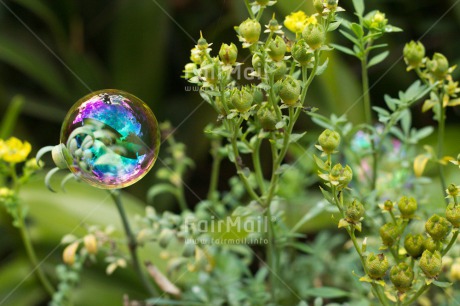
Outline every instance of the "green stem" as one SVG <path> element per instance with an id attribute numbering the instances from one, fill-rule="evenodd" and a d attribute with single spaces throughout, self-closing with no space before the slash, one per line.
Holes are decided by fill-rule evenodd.
<path id="1" fill-rule="evenodd" d="M 277 283 L 277 255 L 276 248 L 275 231 L 272 220 L 270 205 L 266 206 L 266 219 L 268 223 L 268 234 L 267 255 L 269 271 L 269 278 L 270 288 L 272 296 L 273 301 L 277 301 L 276 293 Z"/>
<path id="2" fill-rule="evenodd" d="M 29 234 L 26 227 L 25 221 L 25 217 L 20 203 L 17 203 L 17 222 L 18 222 L 17 226 L 20 232 L 21 237 L 28 257 L 34 268 L 34 272 L 38 278 L 44 288 L 48 294 L 52 297 L 55 291 L 53 286 L 42 269 L 41 264 L 38 260 Z M 15 164 L 11 162 L 10 167 L 10 172 L 13 186 L 13 190 L 16 195 L 19 193 L 20 184 L 16 173 Z"/>
<path id="3" fill-rule="evenodd" d="M 249 0 L 244 0 L 246 7 L 247 10 L 249 14 L 251 19 L 254 19 L 255 17 L 253 13 L 250 5 Z"/>
<path id="4" fill-rule="evenodd" d="M 415 302 L 416 302 L 419 297 L 430 287 L 425 283 L 415 294 L 411 299 L 403 304 L 405 306 L 411 305 Z"/>
<path id="5" fill-rule="evenodd" d="M 219 177 L 220 169 L 222 158 L 219 153 L 219 149 L 221 146 L 221 140 L 220 138 L 218 139 L 214 139 L 211 144 L 212 148 L 211 149 L 211 154 L 213 158 L 212 168 L 211 175 L 210 184 L 208 193 L 207 198 L 212 201 L 217 200 L 218 196 L 215 195 L 217 189 Z"/>
<path id="6" fill-rule="evenodd" d="M 24 217 L 22 214 L 22 209 L 18 206 L 18 219 L 19 223 L 18 226 L 25 249 L 28 257 L 34 268 L 34 272 L 38 278 L 44 288 L 49 295 L 52 297 L 55 291 L 53 286 L 45 274 L 41 267 L 41 265 L 38 260 L 29 235 L 24 221 Z"/>
<path id="7" fill-rule="evenodd" d="M 137 251 L 138 246 L 136 240 L 132 231 L 125 211 L 122 203 L 120 193 L 118 189 L 113 191 L 109 192 L 112 198 L 115 203 L 119 213 L 128 242 L 128 247 L 130 254 L 133 266 L 136 273 L 151 296 L 158 295 L 158 291 L 149 281 L 146 276 L 143 272 L 140 265 L 138 256 Z"/>
<path id="8" fill-rule="evenodd" d="M 252 154 L 252 160 L 253 162 L 256 179 L 258 183 L 261 194 L 265 194 L 266 192 L 265 184 L 260 159 L 260 148 L 262 140 L 261 138 L 257 138 L 255 142 Z"/>
<path id="9" fill-rule="evenodd" d="M 444 150 L 443 146 L 444 146 L 445 121 L 445 109 L 443 106 L 443 96 L 444 95 L 440 94 L 438 95 L 439 101 L 440 113 L 438 125 L 438 146 L 437 155 L 438 159 L 442 159 L 443 158 Z M 441 185 L 443 197 L 445 197 L 445 191 L 447 188 L 446 182 L 445 181 L 443 165 L 442 164 L 438 162 L 438 169 Z M 445 198 L 446 204 L 450 204 L 447 198 Z"/>
<path id="10" fill-rule="evenodd" d="M 454 244 L 456 243 L 458 235 L 459 235 L 459 231 L 457 229 L 453 234 L 453 235 L 449 243 L 445 249 L 443 250 L 442 254 L 443 256 L 447 254 Z"/>

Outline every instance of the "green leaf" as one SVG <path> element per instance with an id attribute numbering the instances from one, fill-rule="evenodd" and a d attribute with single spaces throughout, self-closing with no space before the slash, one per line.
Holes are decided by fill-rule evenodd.
<path id="1" fill-rule="evenodd" d="M 237 143 L 237 147 L 239 152 L 243 154 L 247 154 L 252 153 L 252 149 L 244 142 L 240 141 L 238 142 Z"/>
<path id="2" fill-rule="evenodd" d="M 352 23 L 350 27 L 352 31 L 353 31 L 356 36 L 356 37 L 361 38 L 364 36 L 364 31 L 361 25 L 360 25 L 356 23 Z"/>
<path id="3" fill-rule="evenodd" d="M 385 51 L 373 57 L 368 63 L 367 67 L 369 68 L 381 62 L 389 55 L 389 51 Z"/>
<path id="4" fill-rule="evenodd" d="M 309 296 L 327 298 L 336 298 L 345 297 L 349 296 L 349 292 L 337 288 L 329 287 L 322 287 L 318 288 L 311 288 L 304 291 L 303 293 Z"/>
<path id="5" fill-rule="evenodd" d="M 356 55 L 353 50 L 350 49 L 346 47 L 340 45 L 334 44 L 332 44 L 330 45 L 339 51 L 349 55 L 356 56 Z"/>
<path id="6" fill-rule="evenodd" d="M 341 24 L 342 22 L 342 20 L 337 20 L 339 21 L 334 22 L 329 25 L 328 32 L 336 30 Z"/>
<path id="7" fill-rule="evenodd" d="M 14 129 L 17 119 L 21 112 L 22 107 L 24 103 L 24 98 L 21 96 L 15 96 L 12 100 L 7 109 L 2 119 L 0 127 L 0 139 L 5 139 L 9 137 Z"/>
<path id="8" fill-rule="evenodd" d="M 292 242 L 290 243 L 286 243 L 285 246 L 289 246 L 294 248 L 307 254 L 313 254 L 315 251 L 312 247 L 304 243 L 296 242 Z"/>
<path id="9" fill-rule="evenodd" d="M 354 43 L 355 47 L 357 45 L 359 45 L 359 41 L 349 33 L 345 31 L 341 30 L 338 31 L 343 35 L 343 36 L 349 40 Z"/>
<path id="10" fill-rule="evenodd" d="M 319 66 L 316 72 L 317 77 L 318 76 L 322 74 L 326 69 L 328 65 L 329 59 L 328 57 L 323 64 Z"/>
<path id="11" fill-rule="evenodd" d="M 431 283 L 434 284 L 434 285 L 442 288 L 446 288 L 452 286 L 452 283 L 448 282 L 443 282 L 435 280 Z"/>
<path id="12" fill-rule="evenodd" d="M 289 138 L 289 143 L 294 143 L 300 140 L 307 132 L 302 132 L 304 133 L 292 133 Z"/>
<path id="13" fill-rule="evenodd" d="M 324 197 L 329 203 L 334 204 L 333 198 L 331 193 L 327 191 L 321 187 L 320 188 L 320 189 Z"/>
<path id="14" fill-rule="evenodd" d="M 175 186 L 168 184 L 162 183 L 164 184 L 158 184 L 151 187 L 148 191 L 147 196 L 147 200 L 148 202 L 152 202 L 157 195 L 164 193 L 169 193 L 175 195 L 177 192 L 177 190 Z"/>
<path id="15" fill-rule="evenodd" d="M 182 301 L 174 300 L 163 298 L 152 298 L 147 300 L 146 299 L 146 303 L 150 305 L 181 305 L 186 306 L 191 305 L 189 306 L 207 305 L 207 304 L 199 302 L 191 301 Z"/>
<path id="16" fill-rule="evenodd" d="M 364 1 L 362 0 L 353 0 L 353 4 L 355 11 L 358 16 L 362 16 L 364 12 Z"/>

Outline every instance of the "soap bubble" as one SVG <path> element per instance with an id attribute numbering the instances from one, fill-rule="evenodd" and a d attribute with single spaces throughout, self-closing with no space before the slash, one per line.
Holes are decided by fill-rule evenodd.
<path id="1" fill-rule="evenodd" d="M 157 121 L 152 111 L 142 100 L 128 93 L 118 90 L 109 89 L 94 92 L 83 97 L 74 104 L 66 116 L 61 129 L 60 142 L 66 146 L 68 152 L 66 162 L 69 169 L 82 180 L 93 186 L 104 189 L 113 189 L 126 187 L 135 183 L 148 173 L 156 161 L 160 145 L 160 135 Z"/>

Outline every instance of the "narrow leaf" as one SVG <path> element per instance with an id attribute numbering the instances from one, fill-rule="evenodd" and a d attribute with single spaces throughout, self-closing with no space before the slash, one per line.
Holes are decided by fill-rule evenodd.
<path id="1" fill-rule="evenodd" d="M 389 51 L 385 51 L 385 52 L 379 54 L 372 58 L 369 62 L 367 66 L 368 68 L 373 66 L 381 62 L 389 55 Z"/>

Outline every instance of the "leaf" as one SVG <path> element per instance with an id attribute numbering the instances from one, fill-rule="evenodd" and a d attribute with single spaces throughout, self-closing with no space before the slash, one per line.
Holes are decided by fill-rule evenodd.
<path id="1" fill-rule="evenodd" d="M 443 282 L 435 280 L 431 283 L 438 287 L 445 288 L 452 286 L 452 283 L 448 282 Z"/>
<path id="2" fill-rule="evenodd" d="M 152 202 L 157 195 L 164 193 L 169 193 L 175 195 L 177 191 L 176 187 L 173 186 L 173 185 L 162 183 L 164 184 L 158 184 L 151 187 L 148 191 L 147 196 L 147 200 L 148 202 Z"/>
<path id="3" fill-rule="evenodd" d="M 364 12 L 364 1 L 362 0 L 353 0 L 353 4 L 355 11 L 358 16 L 362 16 Z"/>
<path id="4" fill-rule="evenodd" d="M 324 161 L 318 157 L 316 156 L 318 155 L 313 155 L 315 162 L 319 169 L 320 168 L 322 170 L 326 170 L 326 166 Z"/>
<path id="5" fill-rule="evenodd" d="M 329 287 L 320 287 L 318 288 L 311 288 L 304 291 L 303 293 L 309 296 L 319 297 L 324 298 L 331 298 L 329 299 L 335 298 L 346 297 L 350 295 L 349 292 L 337 288 Z"/>
<path id="6" fill-rule="evenodd" d="M 329 203 L 334 204 L 333 198 L 331 193 L 325 190 L 320 186 L 320 189 L 324 197 Z"/>
<path id="7" fill-rule="evenodd" d="M 338 31 L 346 38 L 351 41 L 355 46 L 353 47 L 356 47 L 356 45 L 359 45 L 359 41 L 349 33 L 345 31 L 341 30 Z"/>
<path id="8" fill-rule="evenodd" d="M 343 20 L 339 20 L 335 22 L 334 22 L 329 25 L 328 32 L 334 31 L 335 30 L 341 25 L 342 21 Z"/>
<path id="9" fill-rule="evenodd" d="M 289 138 L 289 143 L 294 143 L 300 140 L 306 133 L 307 132 L 302 132 L 304 133 L 292 133 Z"/>
<path id="10" fill-rule="evenodd" d="M 352 23 L 350 26 L 351 30 L 353 31 L 356 36 L 356 37 L 361 38 L 363 37 L 364 33 L 362 26 L 356 23 Z"/>
<path id="11" fill-rule="evenodd" d="M 319 66 L 316 72 L 317 77 L 318 76 L 322 74 L 326 69 L 328 65 L 329 59 L 328 57 L 323 64 Z"/>
<path id="12" fill-rule="evenodd" d="M 367 67 L 369 68 L 380 63 L 381 62 L 389 55 L 389 51 L 385 51 L 373 57 L 368 63 Z"/>
<path id="13" fill-rule="evenodd" d="M 155 281 L 155 282 L 161 289 L 163 291 L 166 293 L 176 296 L 180 296 L 181 292 L 179 288 L 172 283 L 158 268 L 149 261 L 147 261 L 146 264 L 147 270 L 150 275 Z"/>
<path id="14" fill-rule="evenodd" d="M 304 243 L 297 242 L 294 242 L 285 244 L 286 246 L 290 246 L 294 248 L 307 254 L 313 254 L 315 251 L 312 247 Z"/>
<path id="15" fill-rule="evenodd" d="M 336 44 L 332 44 L 330 45 L 336 49 L 341 52 L 349 55 L 356 56 L 356 55 L 353 50 L 350 49 L 346 47 Z"/>
<path id="16" fill-rule="evenodd" d="M 0 139 L 5 139 L 9 137 L 14 129 L 15 126 L 24 104 L 24 98 L 21 96 L 16 96 L 12 98 L 12 99 L 1 121 L 0 130 Z"/>

